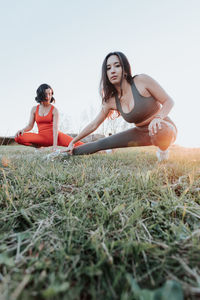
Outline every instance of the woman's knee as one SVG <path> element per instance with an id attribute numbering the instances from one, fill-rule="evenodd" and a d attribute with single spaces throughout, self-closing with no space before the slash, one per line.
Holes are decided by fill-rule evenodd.
<path id="1" fill-rule="evenodd" d="M 15 137 L 15 142 L 19 143 L 17 144 L 22 144 L 23 143 L 22 140 L 22 136 L 18 135 L 20 136 Z"/>
<path id="2" fill-rule="evenodd" d="M 15 136 L 15 141 L 19 144 L 27 146 L 31 146 L 32 145 L 32 141 L 31 143 L 27 138 L 27 133 L 25 137 L 25 133 L 24 135 L 20 135 L 16 137 Z"/>
<path id="3" fill-rule="evenodd" d="M 161 124 L 161 129 L 159 129 L 157 133 L 152 136 L 151 137 L 152 144 L 159 147 L 161 150 L 165 150 L 172 144 L 173 144 L 176 138 L 176 131 L 175 127 L 171 124 L 167 124 L 163 122 Z"/>

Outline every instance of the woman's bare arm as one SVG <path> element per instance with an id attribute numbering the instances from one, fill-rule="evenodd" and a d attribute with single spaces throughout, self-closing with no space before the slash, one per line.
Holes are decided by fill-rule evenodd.
<path id="1" fill-rule="evenodd" d="M 159 112 L 159 117 L 163 119 L 164 118 L 168 115 L 172 108 L 174 104 L 174 102 L 173 100 L 159 84 L 159 83 L 149 76 L 147 75 L 142 75 L 144 79 L 143 78 L 145 85 L 146 88 L 153 97 L 161 104 L 161 108 Z"/>
<path id="2" fill-rule="evenodd" d="M 149 131 L 150 135 L 154 135 L 158 131 L 156 130 L 161 129 L 162 126 L 161 121 L 166 117 L 167 117 L 172 108 L 174 104 L 174 102 L 172 99 L 160 85 L 154 79 L 147 75 L 140 75 L 138 79 L 141 80 L 143 85 L 144 85 L 146 90 L 148 94 L 152 95 L 161 105 L 161 107 L 158 113 L 143 122 L 135 125 L 140 126 L 147 125 L 145 124 L 149 123 Z"/>
<path id="3" fill-rule="evenodd" d="M 102 123 L 106 118 L 108 115 L 109 111 L 109 107 L 105 104 L 106 105 L 103 105 L 101 110 L 93 121 L 91 122 L 71 141 L 67 149 L 67 151 L 71 151 L 73 149 L 73 145 L 77 142 L 90 134 L 96 130 Z"/>
<path id="4" fill-rule="evenodd" d="M 57 146 L 58 132 L 59 115 L 58 109 L 55 107 L 54 106 L 53 113 L 53 150 L 56 150 Z"/>
<path id="5" fill-rule="evenodd" d="M 27 125 L 27 127 L 26 125 L 23 129 L 19 130 L 18 131 L 15 136 L 23 135 L 24 132 L 28 132 L 28 131 L 32 130 L 33 127 L 35 122 L 35 115 L 36 107 L 38 106 L 34 106 L 31 110 L 29 121 Z"/>

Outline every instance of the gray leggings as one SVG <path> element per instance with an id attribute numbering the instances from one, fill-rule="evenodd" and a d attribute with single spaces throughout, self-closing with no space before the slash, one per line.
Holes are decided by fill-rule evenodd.
<path id="1" fill-rule="evenodd" d="M 165 118 L 163 123 L 161 123 L 162 127 L 154 136 L 149 136 L 148 125 L 140 127 L 135 127 L 130 129 L 99 140 L 94 142 L 87 143 L 73 149 L 73 154 L 78 155 L 91 154 L 101 150 L 104 150 L 116 148 L 130 147 L 147 146 L 153 145 L 158 146 L 161 150 L 165 150 L 175 141 L 177 132 L 176 126 L 174 124 L 169 118 Z"/>

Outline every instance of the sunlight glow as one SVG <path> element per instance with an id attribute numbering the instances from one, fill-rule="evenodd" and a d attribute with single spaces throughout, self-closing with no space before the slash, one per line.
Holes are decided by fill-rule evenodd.
<path id="1" fill-rule="evenodd" d="M 10 7 L 9 2 L 5 2 L 1 5 L 0 18 L 1 28 L 4 28 L 1 39 L 2 41 L 0 62 L 1 66 L 0 80 L 1 84 L 1 96 L 3 107 L 0 111 L 0 136 L 11 136 L 27 124 L 32 106 L 37 104 L 34 100 L 37 87 L 42 83 L 49 83 L 53 88 L 55 93 L 56 105 L 66 121 L 66 132 L 78 132 L 93 118 L 100 108 L 101 100 L 99 93 L 99 84 L 102 61 L 107 53 L 114 50 L 124 51 L 129 60 L 134 74 L 146 73 L 156 79 L 175 101 L 175 106 L 169 115 L 178 127 L 178 135 L 176 144 L 189 147 L 200 147 L 200 138 L 196 133 L 199 126 L 200 101 L 198 99 L 199 73 L 200 33 L 200 1 L 196 0 L 150 1 L 143 0 L 139 1 L 125 0 L 124 2 L 117 0 L 115 2 L 102 0 L 100 6 L 98 1 L 62 1 L 58 3 L 54 1 L 21 0 Z M 44 18 L 44 12 L 48 6 L 48 17 Z M 97 132 L 102 131 L 102 126 Z"/>

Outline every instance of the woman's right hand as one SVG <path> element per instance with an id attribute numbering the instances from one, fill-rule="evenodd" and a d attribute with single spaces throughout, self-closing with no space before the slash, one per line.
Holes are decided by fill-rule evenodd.
<path id="1" fill-rule="evenodd" d="M 15 135 L 15 137 L 17 137 L 21 135 L 21 137 L 24 133 L 24 129 L 21 129 L 20 131 L 19 129 Z"/>
<path id="2" fill-rule="evenodd" d="M 161 125 L 162 120 L 161 118 L 155 117 L 150 123 L 148 127 L 149 131 L 149 135 L 152 136 L 157 134 L 160 129 L 162 129 L 162 123 Z"/>
<path id="3" fill-rule="evenodd" d="M 69 144 L 67 148 L 66 147 L 65 151 L 72 153 L 72 152 L 74 148 L 74 146 L 73 139 Z"/>

